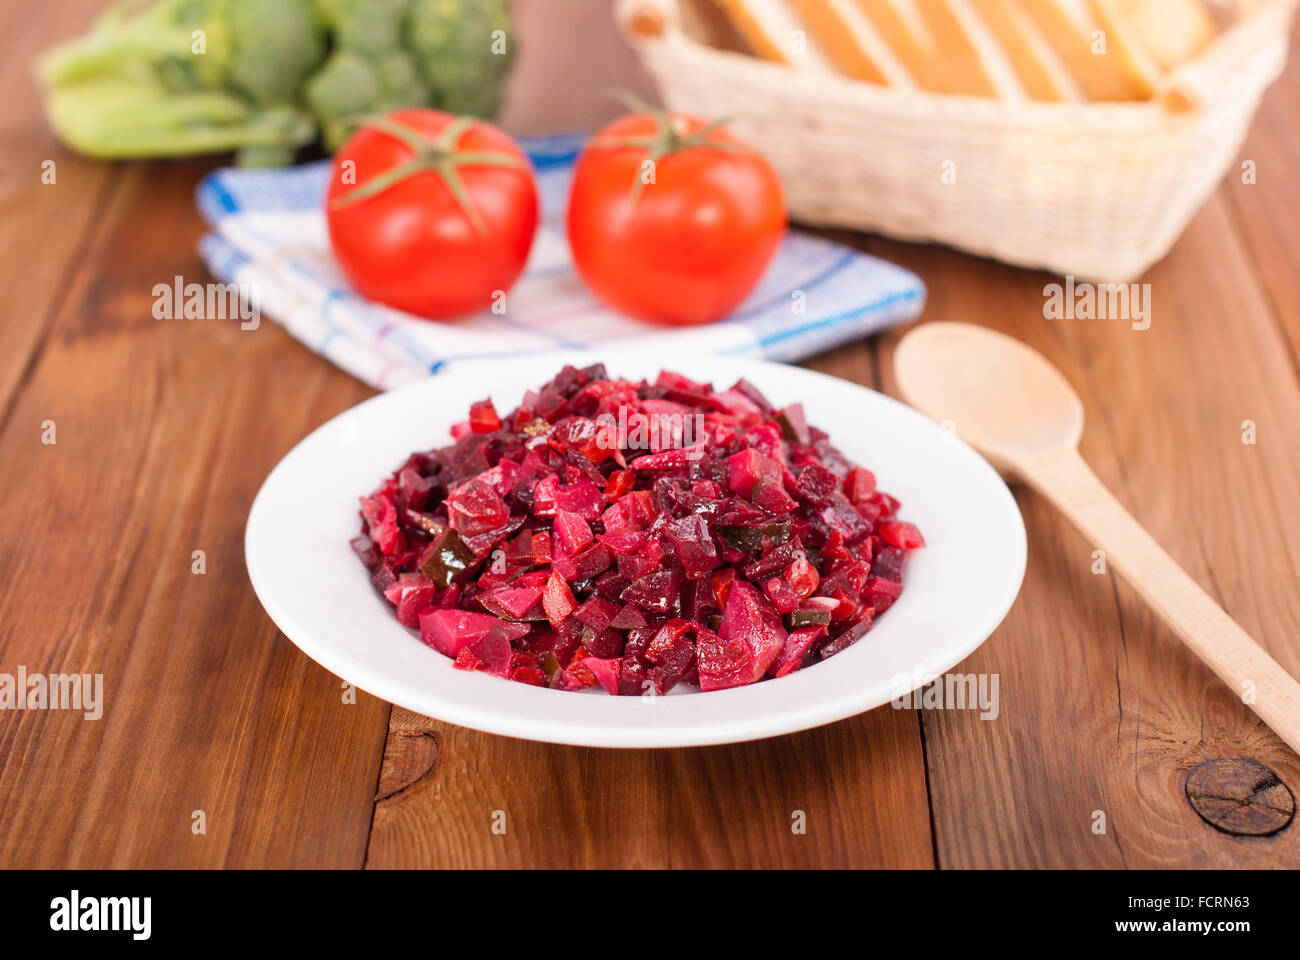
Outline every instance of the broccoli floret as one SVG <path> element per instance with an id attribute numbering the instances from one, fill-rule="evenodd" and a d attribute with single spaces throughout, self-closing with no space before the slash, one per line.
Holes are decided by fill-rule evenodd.
<path id="1" fill-rule="evenodd" d="M 491 118 L 497 112 L 501 101 L 503 80 L 515 56 L 515 41 L 505 0 L 411 0 L 408 22 L 407 44 L 415 58 L 422 77 L 432 93 L 434 105 L 450 112 Z"/>
<path id="2" fill-rule="evenodd" d="M 409 0 L 316 0 L 316 7 L 331 32 L 334 48 L 374 57 L 401 49 L 401 35 Z"/>
<path id="3" fill-rule="evenodd" d="M 373 62 L 374 69 L 379 81 L 381 109 L 387 110 L 426 105 L 430 102 L 430 94 L 421 77 L 415 60 L 405 52 L 395 50 L 377 57 Z"/>
<path id="4" fill-rule="evenodd" d="M 355 123 L 366 116 L 406 107 L 428 105 L 429 96 L 410 57 L 398 50 L 370 59 L 343 49 L 332 54 L 321 69 L 310 78 L 304 92 L 304 99 L 320 123 L 327 149 L 336 151 L 351 131 Z"/>
<path id="5" fill-rule="evenodd" d="M 304 91 L 304 99 L 320 124 L 327 149 L 335 151 L 346 137 L 345 123 L 351 118 L 372 113 L 379 98 L 379 81 L 373 68 L 362 57 L 347 51 L 336 51 L 309 80 Z"/>
<path id="6" fill-rule="evenodd" d="M 228 77 L 231 85 L 262 105 L 294 102 L 303 81 L 321 62 L 325 54 L 324 31 L 309 0 L 231 0 L 230 19 L 232 54 Z"/>

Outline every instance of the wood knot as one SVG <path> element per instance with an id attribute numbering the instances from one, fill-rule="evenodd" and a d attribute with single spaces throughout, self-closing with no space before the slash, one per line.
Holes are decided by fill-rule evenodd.
<path id="1" fill-rule="evenodd" d="M 1217 758 L 1203 761 L 1189 771 L 1184 790 L 1190 804 L 1203 820 L 1220 831 L 1236 836 L 1267 836 L 1280 831 L 1291 823 L 1295 812 L 1295 797 L 1289 788 L 1272 769 L 1254 760 L 1246 758 Z"/>
<path id="2" fill-rule="evenodd" d="M 420 784 L 430 780 L 437 775 L 443 755 L 441 736 L 431 731 L 407 731 L 395 730 L 390 733 L 382 761 L 376 798 L 376 803 L 383 804 L 406 794 Z"/>

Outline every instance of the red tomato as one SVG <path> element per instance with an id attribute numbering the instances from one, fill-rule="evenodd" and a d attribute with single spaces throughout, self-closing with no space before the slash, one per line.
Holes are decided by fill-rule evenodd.
<path id="1" fill-rule="evenodd" d="M 532 171 L 525 155 L 508 135 L 489 124 L 429 109 L 406 109 L 362 126 L 337 153 L 327 199 L 327 219 L 331 243 L 342 270 L 355 289 L 366 298 L 427 318 L 446 319 L 485 309 L 517 280 L 527 260 L 538 222 L 538 199 Z M 455 178 L 464 186 L 464 203 L 457 200 L 452 188 Z"/>
<path id="2" fill-rule="evenodd" d="M 778 173 L 762 155 L 741 144 L 724 128 L 707 129 L 704 120 L 684 115 L 649 112 L 623 116 L 600 131 L 578 160 L 568 210 L 568 238 L 578 272 L 592 291 L 616 309 L 639 318 L 669 324 L 698 324 L 718 319 L 733 309 L 754 288 L 777 249 L 786 225 L 784 190 Z M 653 182 L 645 182 L 646 161 L 653 157 L 651 142 L 663 153 L 653 163 Z"/>

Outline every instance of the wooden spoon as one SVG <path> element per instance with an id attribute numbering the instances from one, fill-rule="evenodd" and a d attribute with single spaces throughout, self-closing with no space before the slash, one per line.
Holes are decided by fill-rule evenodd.
<path id="1" fill-rule="evenodd" d="M 1003 474 L 1021 479 L 1055 505 L 1093 543 L 1201 659 L 1294 750 L 1300 753 L 1300 685 L 1199 587 L 1120 505 L 1080 456 L 1076 448 L 1083 426 L 1083 406 L 1065 378 L 1043 356 L 1008 336 L 971 324 L 943 322 L 919 325 L 902 339 L 895 353 L 895 371 L 900 390 L 908 402 L 940 423 L 951 423 L 961 437 L 984 454 Z"/>

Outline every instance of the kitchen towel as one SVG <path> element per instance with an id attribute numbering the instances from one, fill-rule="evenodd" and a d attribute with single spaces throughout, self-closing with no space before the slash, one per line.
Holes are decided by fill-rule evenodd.
<path id="1" fill-rule="evenodd" d="M 280 170 L 223 169 L 206 176 L 197 189 L 198 208 L 213 229 L 200 242 L 200 252 L 213 275 L 256 302 L 260 315 L 276 321 L 301 342 L 376 389 L 384 390 L 461 365 L 553 350 L 589 350 L 597 360 L 600 349 L 634 350 L 641 345 L 687 353 L 712 353 L 794 361 L 918 316 L 926 294 L 919 278 L 896 265 L 792 229 L 756 289 L 732 314 L 715 324 L 668 328 L 634 321 L 605 307 L 583 287 L 573 268 L 564 234 L 564 212 L 573 165 L 583 140 L 572 136 L 521 139 L 537 170 L 542 211 L 541 224 L 525 272 L 507 297 L 504 313 L 483 312 L 454 323 L 429 322 L 366 300 L 351 290 L 332 258 L 322 206 L 331 164 L 327 161 Z"/>

